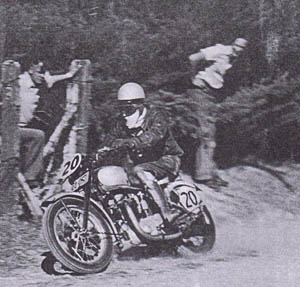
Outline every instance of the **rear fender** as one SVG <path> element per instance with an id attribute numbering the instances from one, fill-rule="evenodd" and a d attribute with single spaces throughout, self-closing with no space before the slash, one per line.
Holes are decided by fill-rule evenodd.
<path id="1" fill-rule="evenodd" d="M 185 181 L 180 180 L 176 180 L 176 181 L 169 183 L 167 187 L 165 188 L 169 191 L 173 190 L 174 189 L 179 187 L 180 186 L 186 186 L 192 188 L 196 188 L 198 187 L 194 184 L 185 182 Z"/>
<path id="2" fill-rule="evenodd" d="M 42 209 L 47 207 L 57 201 L 63 198 L 67 197 L 71 197 L 84 200 L 84 195 L 82 194 L 76 193 L 72 192 L 74 193 L 59 192 L 47 198 L 43 201 L 41 205 Z M 98 202 L 94 201 L 96 200 L 90 199 L 91 204 L 102 214 L 107 221 L 115 237 L 117 237 L 118 232 L 117 231 L 115 226 L 112 220 L 104 208 L 102 203 L 100 202 Z"/>

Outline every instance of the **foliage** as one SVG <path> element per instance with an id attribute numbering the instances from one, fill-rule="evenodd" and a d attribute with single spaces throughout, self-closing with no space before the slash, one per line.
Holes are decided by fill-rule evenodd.
<path id="1" fill-rule="evenodd" d="M 222 112 L 220 118 L 220 124 L 225 129 L 219 129 L 220 140 L 223 144 L 232 145 L 231 154 L 239 157 L 243 157 L 250 154 L 254 154 L 262 158 L 274 161 L 282 159 L 299 159 L 299 136 L 300 116 L 299 118 L 300 83 L 299 78 L 289 78 L 285 75 L 267 83 L 263 82 L 240 90 L 232 97 L 227 99 L 220 107 Z M 229 133 L 231 139 L 227 139 Z"/>
<path id="2" fill-rule="evenodd" d="M 223 92 L 224 96 L 229 96 L 222 106 L 223 111 L 219 125 L 219 147 L 226 155 L 230 144 L 232 153 L 239 151 L 236 147 L 240 146 L 240 156 L 246 150 L 250 152 L 261 150 L 265 156 L 275 152 L 277 157 L 286 156 L 287 152 L 282 152 L 284 142 L 278 144 L 277 138 L 289 139 L 289 152 L 297 147 L 295 136 L 298 130 L 297 112 L 298 106 L 297 80 L 279 77 L 287 71 L 290 77 L 295 77 L 300 71 L 299 51 L 300 5 L 298 0 L 269 1 L 265 0 L 217 0 L 187 1 L 171 0 L 167 1 L 155 0 L 144 1 L 138 0 L 78 0 L 74 1 L 44 0 L 2 0 L 4 9 L 0 9 L 0 16 L 6 20 L 6 35 L 0 40 L 5 43 L 0 54 L 7 58 L 20 59 L 24 54 L 40 56 L 52 72 L 64 71 L 73 58 L 87 58 L 92 61 L 94 80 L 92 98 L 94 110 L 90 140 L 91 149 L 95 148 L 105 135 L 107 119 L 116 115 L 112 103 L 118 86 L 123 82 L 131 80 L 141 82 L 151 96 L 152 104 L 164 107 L 169 114 L 177 139 L 185 144 L 188 151 L 195 140 L 199 140 L 195 132 L 197 128 L 194 111 L 194 103 L 185 95 L 190 68 L 187 62 L 188 55 L 197 51 L 202 47 L 217 43 L 229 44 L 237 37 L 243 37 L 249 40 L 249 46 L 240 61 L 234 65 L 230 75 L 226 80 L 227 85 Z M 266 33 L 272 30 L 279 32 L 281 39 L 277 60 L 277 75 L 269 74 L 266 52 L 267 40 Z M 224 131 L 228 132 L 236 142 L 228 141 Z M 267 83 L 261 79 L 269 79 Z M 61 106 L 61 100 L 56 101 Z"/>

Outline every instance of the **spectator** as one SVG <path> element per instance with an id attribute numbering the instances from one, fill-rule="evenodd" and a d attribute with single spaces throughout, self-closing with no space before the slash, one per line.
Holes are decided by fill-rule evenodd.
<path id="1" fill-rule="evenodd" d="M 65 74 L 57 75 L 51 75 L 48 71 L 44 71 L 44 64 L 38 59 L 34 60 L 26 58 L 21 63 L 23 73 L 19 76 L 20 96 L 21 103 L 19 124 L 20 130 L 20 141 L 21 147 L 20 147 L 22 159 L 21 160 L 21 171 L 23 172 L 28 184 L 32 188 L 40 187 L 42 181 L 43 167 L 43 154 L 44 140 L 45 136 L 43 131 L 37 129 L 29 128 L 28 125 L 32 119 L 40 97 L 38 93 L 41 85 L 46 85 L 49 89 L 57 82 L 63 80 L 72 78 L 80 68 L 80 65 L 71 65 L 69 72 Z"/>
<path id="2" fill-rule="evenodd" d="M 198 52 L 189 56 L 189 58 L 193 71 L 192 83 L 198 88 L 194 96 L 195 96 L 200 105 L 199 116 L 199 123 L 201 127 L 201 143 L 196 152 L 196 165 L 194 178 L 197 182 L 205 184 L 214 188 L 218 188 L 218 186 L 226 186 L 228 183 L 222 179 L 220 177 L 217 173 L 216 165 L 213 158 L 216 145 L 215 135 L 216 129 L 215 125 L 217 118 L 217 101 L 220 96 L 224 82 L 224 77 L 226 73 L 232 66 L 234 62 L 247 45 L 247 40 L 238 37 L 231 45 L 224 45 L 220 44 L 202 49 Z M 199 69 L 199 64 L 202 67 Z"/>

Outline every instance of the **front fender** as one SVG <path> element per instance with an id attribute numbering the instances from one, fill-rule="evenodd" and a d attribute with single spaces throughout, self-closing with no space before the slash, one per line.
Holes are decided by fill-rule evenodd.
<path id="1" fill-rule="evenodd" d="M 47 207 L 51 204 L 55 202 L 59 199 L 63 197 L 69 196 L 78 198 L 82 198 L 83 200 L 83 195 L 79 194 L 75 194 L 73 191 L 72 193 L 70 192 L 61 191 L 61 192 L 56 193 L 48 197 L 42 201 L 41 206 L 42 209 Z"/>
<path id="2" fill-rule="evenodd" d="M 83 200 L 84 202 L 84 195 L 79 193 L 66 192 L 62 191 L 62 192 L 57 193 L 47 198 L 42 202 L 41 207 L 42 209 L 47 207 L 57 201 L 63 198 L 68 197 L 78 198 Z M 106 211 L 103 206 L 103 204 L 92 199 L 90 199 L 91 204 L 102 214 L 109 224 L 110 227 L 114 235 L 117 236 L 118 232 L 111 218 Z"/>

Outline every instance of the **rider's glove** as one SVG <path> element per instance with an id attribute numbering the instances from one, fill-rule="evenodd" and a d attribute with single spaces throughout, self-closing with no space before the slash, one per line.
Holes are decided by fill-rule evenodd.
<path id="1" fill-rule="evenodd" d="M 135 146 L 134 142 L 130 139 L 117 139 L 113 142 L 112 147 L 117 149 L 119 148 L 122 148 L 133 149 Z"/>

